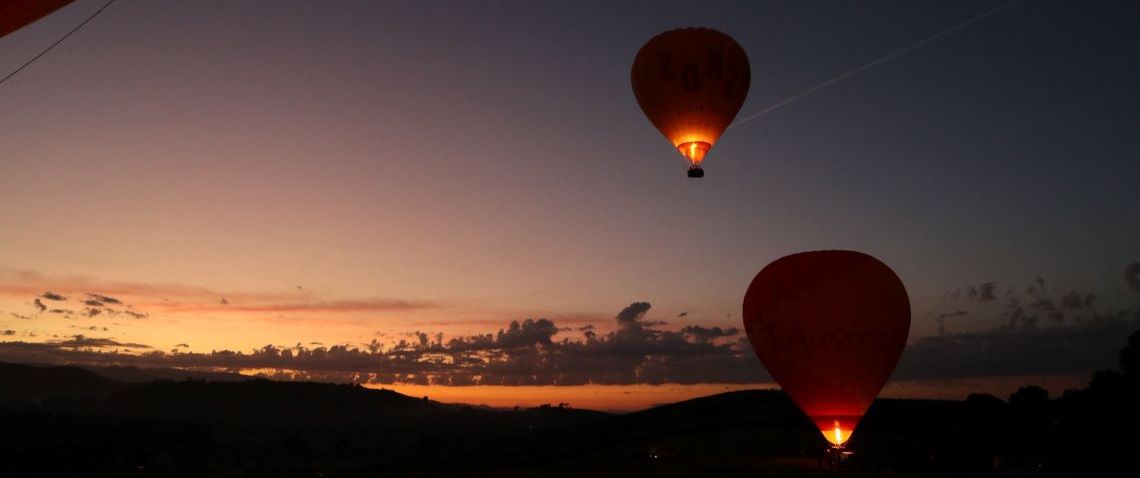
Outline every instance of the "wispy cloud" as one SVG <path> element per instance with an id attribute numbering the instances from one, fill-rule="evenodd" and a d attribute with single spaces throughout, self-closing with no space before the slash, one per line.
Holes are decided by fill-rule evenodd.
<path id="1" fill-rule="evenodd" d="M 233 301 L 193 304 L 179 304 L 159 307 L 169 312 L 223 312 L 227 313 L 240 312 L 281 313 L 338 313 L 416 310 L 436 307 L 435 303 L 424 301 L 409 301 L 392 299 L 376 298 L 377 299 L 318 302 L 306 303 L 302 302 L 280 303 L 258 303 L 244 304 Z"/>
<path id="2" fill-rule="evenodd" d="M 66 301 L 67 297 L 54 293 L 50 291 L 46 291 L 38 297 L 48 300 L 59 301 Z"/>
<path id="3" fill-rule="evenodd" d="M 131 300 L 148 301 L 158 304 L 169 302 L 196 302 L 205 303 L 216 302 L 218 297 L 225 296 L 232 301 L 247 303 L 275 303 L 295 301 L 310 298 L 307 294 L 293 290 L 271 293 L 259 293 L 235 291 L 221 291 L 204 287 L 179 284 L 162 283 L 158 284 L 104 280 L 83 276 L 61 277 L 50 277 L 34 271 L 23 270 L 17 271 L 0 271 L 0 294 L 15 297 L 42 296 L 41 292 L 45 290 L 87 294 L 89 298 L 101 301 L 106 304 L 120 304 L 125 297 Z"/>
<path id="4" fill-rule="evenodd" d="M 123 303 L 119 299 L 104 295 L 95 293 L 87 293 L 87 296 L 101 304 L 112 304 L 119 305 Z"/>
<path id="5" fill-rule="evenodd" d="M 84 315 L 90 317 L 126 314 L 139 319 L 148 317 L 151 313 L 170 314 L 190 314 L 211 313 L 218 314 L 249 313 L 326 315 L 377 312 L 410 311 L 441 307 L 436 302 L 379 297 L 356 300 L 314 300 L 309 292 L 291 288 L 287 291 L 268 293 L 254 293 L 238 291 L 221 291 L 207 288 L 174 284 L 149 284 L 125 282 L 103 281 L 85 277 L 53 278 L 30 271 L 0 272 L 0 295 L 23 297 L 33 296 L 33 305 L 37 314 L 50 308 L 39 299 L 64 301 L 68 298 L 60 292 L 83 295 Z"/>
<path id="6" fill-rule="evenodd" d="M 588 329 L 585 340 L 557 339 L 560 330 L 551 319 L 516 320 L 496 332 L 445 339 L 442 333 L 415 332 L 386 348 L 376 341 L 361 348 L 347 345 L 325 346 L 317 342 L 289 347 L 270 345 L 248 352 L 232 351 L 163 353 L 158 351 L 136 354 L 96 349 L 143 345 L 93 341 L 89 339 L 41 344 L 21 342 L 0 343 L 0 359 L 44 362 L 120 364 L 236 370 L 277 370 L 276 377 L 333 381 L 406 382 L 429 384 L 567 385 L 592 383 L 615 384 L 643 383 L 757 382 L 767 377 L 736 329 L 689 327 L 686 332 L 657 330 L 646 316 L 651 306 L 644 302 L 632 304 L 612 319 L 618 329 L 602 335 Z"/>
<path id="7" fill-rule="evenodd" d="M 265 372 L 274 378 L 378 383 L 538 385 L 700 383 L 756 383 L 770 380 L 739 328 L 690 324 L 664 331 L 649 302 L 633 302 L 608 319 L 608 331 L 599 331 L 592 323 L 573 329 L 559 326 L 560 319 L 541 318 L 511 321 L 496 331 L 450 337 L 431 329 L 396 335 L 399 341 L 325 345 L 310 338 L 301 338 L 295 346 L 269 345 L 246 351 L 190 352 L 181 344 L 169 353 L 154 349 L 145 344 L 80 336 L 48 343 L 0 342 L 0 360 L 46 363 L 110 364 Z M 951 333 L 917 339 L 907 346 L 894 378 L 928 380 L 1089 372 L 1112 366 L 1121 338 L 1140 328 L 1140 309 L 1113 311 L 1094 306 L 1095 294 L 1069 291 L 1060 296 L 1049 296 L 1042 279 L 1036 279 L 1031 290 L 1003 295 L 1006 304 L 974 305 L 989 312 L 969 311 L 997 325 L 983 332 Z M 379 299 L 372 301 L 264 304 L 231 303 L 227 308 L 272 312 L 387 310 L 431 305 Z M 958 297 L 976 303 L 997 289 L 983 283 L 971 299 L 968 289 Z M 955 309 L 942 315 L 942 320 L 967 315 L 965 310 Z M 213 295 L 208 303 L 221 308 Z"/>
<path id="8" fill-rule="evenodd" d="M 183 343 L 169 353 L 150 349 L 146 344 L 80 336 L 67 340 L 46 343 L 0 342 L 0 360 L 47 363 L 111 364 L 237 371 L 258 370 L 274 378 L 344 382 L 390 383 L 401 382 L 442 385 L 494 384 L 499 385 L 657 384 L 662 383 L 757 383 L 771 380 L 738 329 L 689 325 L 677 331 L 658 330 L 647 316 L 652 306 L 637 301 L 612 318 L 616 329 L 603 335 L 584 327 L 584 339 L 559 338 L 563 330 L 551 319 L 516 320 L 496 332 L 447 338 L 442 333 L 412 332 L 394 344 L 325 345 L 315 341 L 289 346 L 268 345 L 251 351 L 185 352 Z M 1015 328 L 1006 324 L 985 332 L 950 334 L 919 339 L 908 345 L 893 379 L 928 380 L 1055 374 L 1078 374 L 1112 366 L 1121 338 L 1140 328 L 1140 309 L 1094 313 L 1082 320 L 1047 326 L 1031 320 L 1020 320 Z"/>
<path id="9" fill-rule="evenodd" d="M 99 338 L 87 337 L 83 335 L 75 335 L 69 340 L 47 343 L 50 345 L 54 345 L 61 348 L 120 348 L 147 349 L 152 348 L 147 345 L 135 343 L 123 343 L 110 338 Z"/>

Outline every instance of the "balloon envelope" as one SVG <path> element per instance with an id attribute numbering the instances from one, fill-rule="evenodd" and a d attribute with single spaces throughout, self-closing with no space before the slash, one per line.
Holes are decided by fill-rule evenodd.
<path id="1" fill-rule="evenodd" d="M 739 111 L 748 93 L 751 76 L 747 54 L 731 37 L 718 31 L 702 28 L 687 28 L 667 31 L 649 40 L 638 52 L 632 68 L 631 79 L 633 90 L 640 107 L 652 123 L 694 167 L 699 167 L 705 156 Z"/>
<path id="2" fill-rule="evenodd" d="M 74 0 L 2 0 L 0 4 L 0 38 L 1 38 L 72 2 Z"/>
<path id="3" fill-rule="evenodd" d="M 902 282 L 889 267 L 869 255 L 850 251 L 813 251 L 786 256 L 767 265 L 753 280 L 745 296 L 743 306 L 744 327 L 756 353 L 776 382 L 816 424 L 830 443 L 840 445 L 846 441 L 891 374 L 905 346 L 910 327 L 910 308 L 908 296 Z"/>

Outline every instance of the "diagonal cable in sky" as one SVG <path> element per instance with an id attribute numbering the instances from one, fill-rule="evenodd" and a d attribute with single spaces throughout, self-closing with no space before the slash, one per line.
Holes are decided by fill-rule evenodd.
<path id="1" fill-rule="evenodd" d="M 730 125 L 727 129 L 731 129 L 748 122 L 825 88 L 840 82 L 915 50 L 1003 11 L 1021 2 L 1023 0 L 1013 0 L 978 15 L 926 38 L 848 71 L 836 77 L 815 85 L 797 94 L 753 114 L 749 115 Z"/>

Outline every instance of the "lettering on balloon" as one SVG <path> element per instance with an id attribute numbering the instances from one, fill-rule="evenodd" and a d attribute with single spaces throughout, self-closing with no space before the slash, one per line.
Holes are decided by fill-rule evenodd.
<path id="1" fill-rule="evenodd" d="M 671 61 L 672 55 L 672 51 L 663 51 L 659 54 L 662 58 L 662 63 L 660 73 L 660 79 L 665 80 L 671 80 L 675 77 L 670 73 L 669 68 Z"/>
<path id="2" fill-rule="evenodd" d="M 731 98 L 735 96 L 733 89 L 733 87 L 737 80 L 740 75 L 739 69 L 735 66 L 729 66 L 729 77 L 727 82 L 724 88 L 724 95 Z"/>
<path id="3" fill-rule="evenodd" d="M 698 91 L 700 88 L 700 75 L 697 65 L 692 63 L 686 63 L 682 71 L 682 86 L 686 92 L 691 93 Z"/>
<path id="4" fill-rule="evenodd" d="M 709 55 L 709 59 L 707 72 L 707 76 L 711 78 L 722 79 L 724 67 L 724 56 L 722 48 L 714 48 L 710 47 L 708 50 Z"/>
<path id="5" fill-rule="evenodd" d="M 747 55 L 732 38 L 720 32 L 704 28 L 684 28 L 664 32 L 652 38 L 638 51 L 631 69 L 631 84 L 639 106 L 653 125 L 677 148 L 686 143 L 702 143 L 706 145 L 699 155 L 691 150 L 677 150 L 695 166 L 704 160 L 705 155 L 723 133 L 739 110 L 749 89 L 750 74 Z"/>

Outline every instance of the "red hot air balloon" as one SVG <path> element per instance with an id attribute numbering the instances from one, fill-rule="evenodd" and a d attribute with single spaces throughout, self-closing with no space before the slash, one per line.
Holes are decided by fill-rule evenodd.
<path id="1" fill-rule="evenodd" d="M 0 37 L 3 37 L 39 19 L 72 2 L 74 0 L 2 0 L 0 4 Z"/>
<path id="2" fill-rule="evenodd" d="M 904 348 L 910 327 L 910 308 L 908 296 L 902 282 L 889 267 L 870 255 L 849 251 L 815 251 L 790 255 L 769 263 L 752 281 L 743 301 L 744 327 L 756 353 L 776 382 L 819 428 L 829 442 L 838 448 L 846 442 L 867 409 L 886 383 Z"/>
<path id="3" fill-rule="evenodd" d="M 690 163 L 689 177 L 704 177 L 701 164 L 709 150 L 729 125 L 740 109 L 748 93 L 751 78 L 749 61 L 743 48 L 727 35 L 714 30 L 702 28 L 687 28 L 667 31 L 649 40 L 638 52 L 632 68 L 631 78 L 633 90 L 640 107 L 652 123 Z"/>

